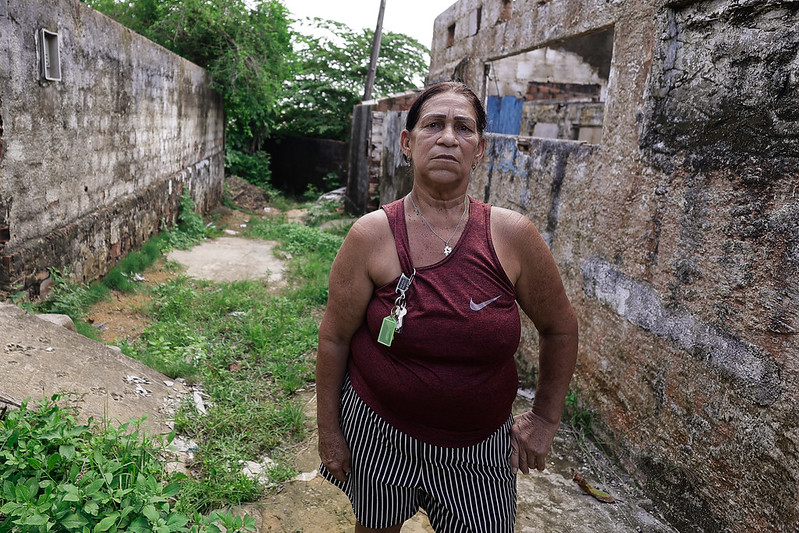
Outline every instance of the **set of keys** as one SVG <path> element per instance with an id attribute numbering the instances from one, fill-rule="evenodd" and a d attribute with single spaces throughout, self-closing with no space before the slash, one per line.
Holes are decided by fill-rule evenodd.
<path id="1" fill-rule="evenodd" d="M 400 293 L 389 315 L 383 319 L 377 341 L 386 346 L 391 346 L 395 333 L 401 333 L 403 326 L 403 317 L 407 314 L 406 303 L 406 293 L 412 282 L 416 273 L 415 268 L 412 274 L 409 278 L 402 272 L 394 293 Z"/>

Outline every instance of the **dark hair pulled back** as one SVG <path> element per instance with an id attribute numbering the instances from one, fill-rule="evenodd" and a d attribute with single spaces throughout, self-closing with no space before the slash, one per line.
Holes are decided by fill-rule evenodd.
<path id="1" fill-rule="evenodd" d="M 424 103 L 437 95 L 448 91 L 464 96 L 472 106 L 475 113 L 478 133 L 482 137 L 487 125 L 487 120 L 485 108 L 480 100 L 472 90 L 467 85 L 457 82 L 441 82 L 427 88 L 418 96 L 409 109 L 406 121 L 406 128 L 409 132 L 415 127 L 419 119 L 420 111 Z"/>

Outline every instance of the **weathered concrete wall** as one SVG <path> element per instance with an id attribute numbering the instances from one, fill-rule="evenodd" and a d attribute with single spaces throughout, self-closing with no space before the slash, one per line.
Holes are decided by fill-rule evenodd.
<path id="1" fill-rule="evenodd" d="M 349 212 L 359 214 L 376 209 L 381 205 L 401 196 L 411 190 L 412 180 L 407 162 L 399 149 L 400 135 L 405 123 L 407 112 L 419 91 L 409 91 L 378 100 L 368 101 L 354 107 L 350 143 L 348 184 L 345 203 Z"/>
<path id="2" fill-rule="evenodd" d="M 157 231 L 162 221 L 173 222 L 182 189 L 187 186 L 200 210 L 206 211 L 221 200 L 224 158 L 224 116 L 221 98 L 211 90 L 206 72 L 74 0 L 3 0 L 4 12 L 0 12 L 0 120 L 3 128 L 0 161 L 0 292 L 24 283 L 35 294 L 49 267 L 68 268 L 78 280 L 89 280 L 104 274 L 122 254 L 139 245 Z M 59 34 L 61 81 L 45 81 L 40 72 L 40 29 Z"/>
<path id="3" fill-rule="evenodd" d="M 549 242 L 580 320 L 581 344 L 574 386 L 599 414 L 620 457 L 651 490 L 651 496 L 682 531 L 795 531 L 799 526 L 799 310 L 799 135 L 796 128 L 799 108 L 799 2 L 739 0 L 680 1 L 532 0 L 461 0 L 436 19 L 429 82 L 460 77 L 485 96 L 485 65 L 490 61 L 612 27 L 614 45 L 601 143 L 595 147 L 575 142 L 490 135 L 488 154 L 469 189 L 475 197 L 523 212 L 533 220 Z M 482 28 L 472 35 L 468 21 L 476 7 L 481 7 Z M 520 354 L 524 366 L 535 359 L 530 344 Z"/>

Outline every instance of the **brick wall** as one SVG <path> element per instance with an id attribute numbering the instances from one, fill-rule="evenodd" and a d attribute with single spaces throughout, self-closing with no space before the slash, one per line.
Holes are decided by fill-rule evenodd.
<path id="1" fill-rule="evenodd" d="M 550 83 L 533 82 L 529 82 L 527 88 L 524 99 L 528 101 L 551 100 L 559 100 L 590 99 L 594 101 L 599 101 L 601 88 L 599 84 Z"/>

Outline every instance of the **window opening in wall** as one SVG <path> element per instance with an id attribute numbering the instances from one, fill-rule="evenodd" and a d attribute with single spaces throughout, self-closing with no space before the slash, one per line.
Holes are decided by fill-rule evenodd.
<path id="1" fill-rule="evenodd" d="M 485 82 L 489 120 L 488 131 L 523 136 L 582 141 L 591 144 L 599 144 L 601 140 L 605 103 L 607 96 L 613 47 L 613 28 L 550 44 L 544 47 L 487 63 Z"/>
<path id="2" fill-rule="evenodd" d="M 469 33 L 471 36 L 476 35 L 479 31 L 481 26 L 482 12 L 482 5 L 470 13 L 469 24 Z"/>
<path id="3" fill-rule="evenodd" d="M 453 23 L 448 27 L 447 31 L 448 31 L 446 48 L 447 47 L 448 48 L 452 46 L 453 46 L 455 39 L 455 26 L 457 26 Z"/>
<path id="4" fill-rule="evenodd" d="M 40 46 L 41 76 L 46 80 L 61 81 L 60 54 L 59 37 L 57 33 L 51 32 L 45 29 L 41 29 L 39 42 Z"/>

